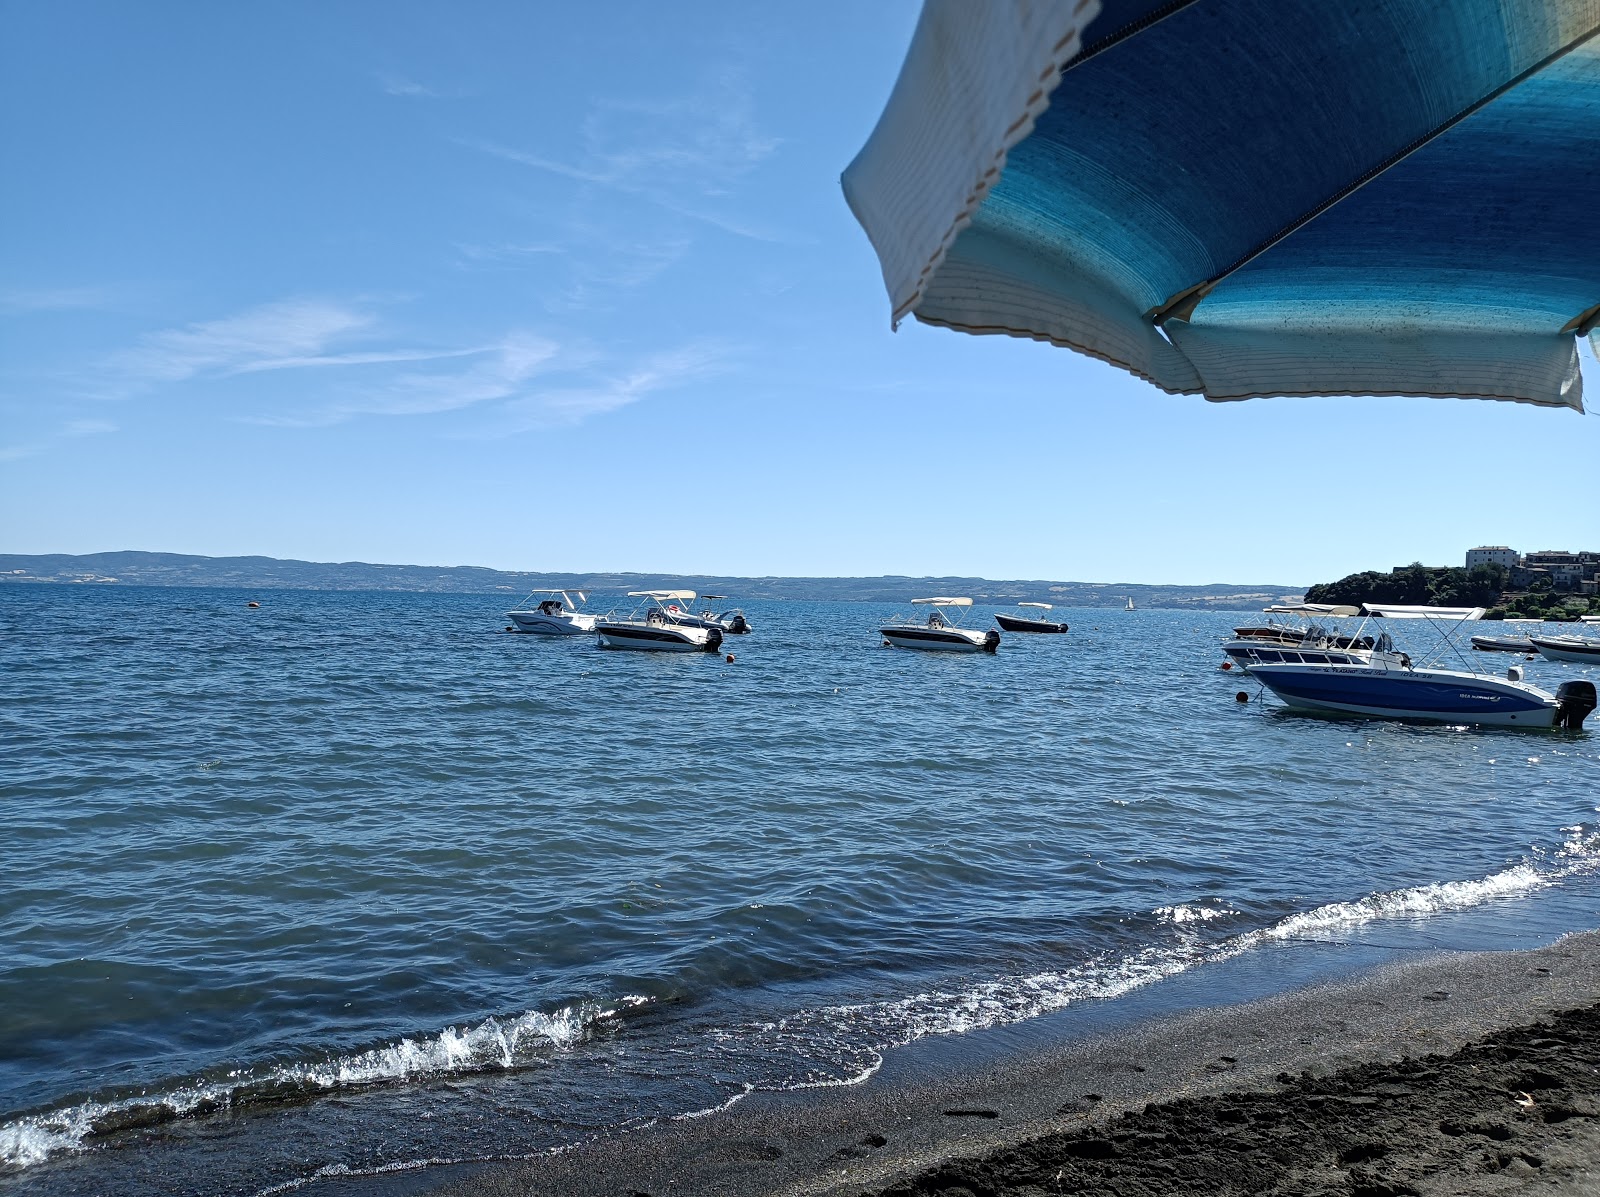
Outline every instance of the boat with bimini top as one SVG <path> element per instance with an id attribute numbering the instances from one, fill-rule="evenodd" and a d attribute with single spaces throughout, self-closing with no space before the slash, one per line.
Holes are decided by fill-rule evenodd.
<path id="1" fill-rule="evenodd" d="M 625 617 L 612 613 L 597 621 L 594 628 L 600 648 L 676 652 L 715 652 L 721 647 L 723 632 L 719 626 L 702 626 L 684 619 L 694 620 L 681 604 L 692 601 L 697 597 L 694 591 L 644 591 L 630 593 L 629 597 L 641 599 L 641 604 Z"/>
<path id="2" fill-rule="evenodd" d="M 1576 731 L 1596 705 L 1596 687 L 1589 681 L 1564 682 L 1553 694 L 1523 680 L 1522 668 L 1513 665 L 1502 678 L 1475 669 L 1456 645 L 1453 635 L 1462 623 L 1482 618 L 1483 608 L 1457 609 L 1366 605 L 1362 611 L 1369 618 L 1428 620 L 1440 641 L 1426 660 L 1416 661 L 1407 653 L 1396 650 L 1387 632 L 1380 633 L 1369 648 L 1352 647 L 1342 650 L 1263 647 L 1261 656 L 1248 665 L 1248 673 L 1293 709 L 1324 714 L 1353 715 L 1457 724 L 1529 728 L 1561 727 Z M 1438 663 L 1453 650 L 1466 669 L 1441 668 Z M 1365 620 L 1351 639 L 1360 642 Z M 1264 659 L 1275 653 L 1281 660 Z"/>
<path id="3" fill-rule="evenodd" d="M 899 617 L 879 629 L 885 646 L 923 650 L 968 653 L 986 652 L 995 653 L 1000 643 L 1000 633 L 992 628 L 982 630 L 963 628 L 956 621 L 955 610 L 971 607 L 973 599 L 967 597 L 933 597 L 913 599 L 913 605 L 933 607 L 925 622 Z"/>
<path id="4" fill-rule="evenodd" d="M 725 634 L 738 635 L 749 634 L 753 629 L 741 608 L 734 608 L 718 613 L 707 607 L 696 618 L 706 626 L 718 626 Z M 727 595 L 701 594 L 700 598 L 703 603 L 726 601 Z"/>
<path id="5" fill-rule="evenodd" d="M 1064 622 L 1053 622 L 1043 615 L 1035 616 L 1011 615 L 997 612 L 994 616 L 995 621 L 1003 631 L 1023 633 L 1061 634 L 1069 631 L 1069 625 Z M 1053 610 L 1052 604 L 1038 602 L 1022 601 L 1017 604 L 1018 608 L 1036 609 L 1042 612 L 1049 612 Z"/>
<path id="6" fill-rule="evenodd" d="M 593 632 L 597 616 L 577 609 L 588 597 L 582 592 L 571 592 L 577 594 L 578 602 L 574 603 L 568 591 L 559 590 L 535 590 L 524 598 L 518 608 L 505 613 L 514 625 L 512 629 L 518 632 L 545 635 L 568 636 Z M 537 604 L 531 603 L 535 595 L 545 595 Z"/>

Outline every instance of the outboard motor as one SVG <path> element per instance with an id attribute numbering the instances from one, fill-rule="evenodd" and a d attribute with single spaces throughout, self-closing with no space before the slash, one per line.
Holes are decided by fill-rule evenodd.
<path id="1" fill-rule="evenodd" d="M 736 611 L 732 616 L 728 623 L 727 629 L 730 634 L 741 635 L 749 632 L 750 628 L 743 614 Z"/>
<path id="2" fill-rule="evenodd" d="M 714 653 L 719 651 L 723 641 L 723 633 L 720 628 L 712 627 L 707 630 L 707 637 L 704 648 L 705 652 Z"/>
<path id="3" fill-rule="evenodd" d="M 990 653 L 995 653 L 999 647 L 1000 641 L 1000 633 L 995 629 L 991 628 L 986 631 L 983 644 L 983 651 Z"/>
<path id="4" fill-rule="evenodd" d="M 1584 720 L 1597 707 L 1597 695 L 1595 683 L 1584 680 L 1572 680 L 1561 683 L 1556 690 L 1557 711 L 1554 726 L 1574 731 L 1581 730 Z"/>

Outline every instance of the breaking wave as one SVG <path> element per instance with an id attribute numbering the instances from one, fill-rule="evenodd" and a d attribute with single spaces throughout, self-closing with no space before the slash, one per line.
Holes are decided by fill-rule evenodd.
<path id="1" fill-rule="evenodd" d="M 811 1007 L 781 1019 L 710 1028 L 679 1058 L 691 1061 L 688 1067 L 728 1077 L 727 1099 L 676 1117 L 699 1117 L 726 1108 L 756 1091 L 860 1084 L 878 1070 L 885 1051 L 931 1036 L 957 1035 L 1035 1018 L 1087 1000 L 1110 999 L 1208 963 L 1225 960 L 1269 943 L 1330 936 L 1379 922 L 1422 919 L 1528 893 L 1600 867 L 1600 830 L 1575 826 L 1560 847 L 1478 880 L 1440 882 L 1387 891 L 1290 915 L 1267 927 L 1206 940 L 1199 929 L 1238 916 L 1239 912 L 1217 905 L 1172 905 L 1150 912 L 1170 932 L 1166 941 L 1121 955 L 1109 953 L 1070 968 L 995 978 L 884 1001 Z M 609 1004 L 579 1003 L 547 1013 L 537 1011 L 456 1027 L 314 1062 L 241 1070 L 152 1093 L 83 1103 L 22 1117 L 0 1126 L 0 1165 L 27 1167 L 111 1133 L 230 1108 L 310 1098 L 333 1091 L 527 1067 L 577 1046 L 648 998 L 629 996 Z"/>
<path id="2" fill-rule="evenodd" d="M 630 995 L 609 1006 L 586 1001 L 549 1012 L 531 1011 L 509 1018 L 490 1017 L 476 1024 L 448 1027 L 434 1035 L 405 1038 L 363 1051 L 305 1063 L 239 1070 L 160 1091 L 104 1100 L 93 1100 L 16 1119 L 0 1126 L 0 1164 L 23 1168 L 64 1152 L 80 1149 L 96 1137 L 227 1109 L 308 1099 L 329 1092 L 448 1076 L 512 1070 L 537 1064 L 551 1052 L 567 1050 L 590 1036 L 596 1028 L 649 999 Z"/>

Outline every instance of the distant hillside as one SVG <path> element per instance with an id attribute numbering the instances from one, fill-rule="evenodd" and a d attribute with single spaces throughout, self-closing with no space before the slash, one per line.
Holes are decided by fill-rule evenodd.
<path id="1" fill-rule="evenodd" d="M 536 588 L 578 589 L 608 593 L 660 588 L 691 588 L 700 592 L 731 595 L 735 600 L 786 599 L 821 601 L 901 601 L 932 594 L 970 595 L 982 603 L 1012 603 L 1023 599 L 1067 606 L 1122 606 L 1129 597 L 1140 607 L 1250 609 L 1301 598 L 1301 588 L 1274 584 L 1149 585 L 944 577 L 819 578 L 694 576 L 629 573 L 561 573 L 509 572 L 470 566 L 441 567 L 358 563 L 319 563 L 263 557 L 213 557 L 131 551 L 84 555 L 0 555 L 0 582 L 222 587 L 260 589 L 362 590 L 506 594 L 518 597 Z"/>

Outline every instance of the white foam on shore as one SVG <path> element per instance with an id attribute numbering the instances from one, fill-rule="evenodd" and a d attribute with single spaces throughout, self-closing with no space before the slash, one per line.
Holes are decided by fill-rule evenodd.
<path id="1" fill-rule="evenodd" d="M 1445 881 L 1372 894 L 1358 900 L 1332 903 L 1285 917 L 1273 925 L 1209 943 L 1194 933 L 1199 925 L 1239 913 L 1218 906 L 1177 905 L 1158 908 L 1151 913 L 1176 932 L 1176 942 L 1148 947 L 1121 958 L 1102 957 L 1069 969 L 983 980 L 963 989 L 932 991 L 896 1000 L 803 1012 L 768 1028 L 786 1035 L 804 1034 L 805 1028 L 856 1026 L 871 1032 L 871 1050 L 876 1052 L 935 1035 L 963 1034 L 1045 1015 L 1085 1000 L 1110 999 L 1201 965 L 1235 957 L 1267 943 L 1328 936 L 1385 921 L 1414 920 L 1471 909 L 1494 901 L 1528 894 L 1566 877 L 1600 870 L 1600 830 L 1577 826 L 1563 829 L 1570 837 L 1554 852 L 1533 854 L 1550 862 L 1546 868 L 1527 861 L 1477 880 Z M 819 1082 L 808 1080 L 792 1087 L 808 1087 Z"/>
<path id="2" fill-rule="evenodd" d="M 1110 999 L 1208 963 L 1224 960 L 1270 943 L 1334 935 L 1384 921 L 1419 920 L 1537 891 L 1566 877 L 1600 870 L 1600 829 L 1578 824 L 1557 849 L 1535 852 L 1530 860 L 1476 880 L 1444 881 L 1383 892 L 1290 915 L 1270 926 L 1207 942 L 1199 932 L 1204 925 L 1239 913 L 1217 905 L 1172 905 L 1152 911 L 1171 939 L 1118 957 L 1108 953 L 1071 968 L 981 980 L 963 987 L 944 987 L 892 1000 L 804 1009 L 781 1020 L 712 1029 L 694 1054 L 699 1057 L 767 1048 L 769 1061 L 787 1056 L 799 1065 L 795 1074 L 745 1083 L 724 1102 L 677 1117 L 702 1118 L 727 1108 L 755 1091 L 858 1085 L 878 1071 L 885 1051 L 929 1036 L 962 1034 L 1035 1018 L 1086 1000 Z M 592 1002 L 462 1026 L 312 1063 L 236 1071 L 223 1077 L 106 1101 L 88 1101 L 0 1124 L 0 1166 L 27 1167 L 64 1152 L 79 1150 L 106 1123 L 157 1121 L 287 1093 L 314 1093 L 455 1075 L 511 1070 L 573 1047 L 589 1036 L 595 1026 L 650 999 L 629 996 L 607 1006 Z"/>
<path id="3" fill-rule="evenodd" d="M 106 1123 L 138 1125 L 296 1092 L 308 1094 L 472 1073 L 506 1071 L 533 1064 L 552 1051 L 565 1051 L 585 1039 L 598 1024 L 616 1018 L 623 1009 L 644 1004 L 648 998 L 630 995 L 609 1006 L 591 1002 L 569 1005 L 550 1013 L 531 1011 L 509 1018 L 489 1018 L 477 1024 L 448 1027 L 434 1035 L 405 1038 L 367 1050 L 308 1063 L 236 1070 L 221 1077 L 108 1100 L 90 1100 L 0 1124 L 0 1166 L 29 1167 L 60 1153 L 78 1150 Z"/>

